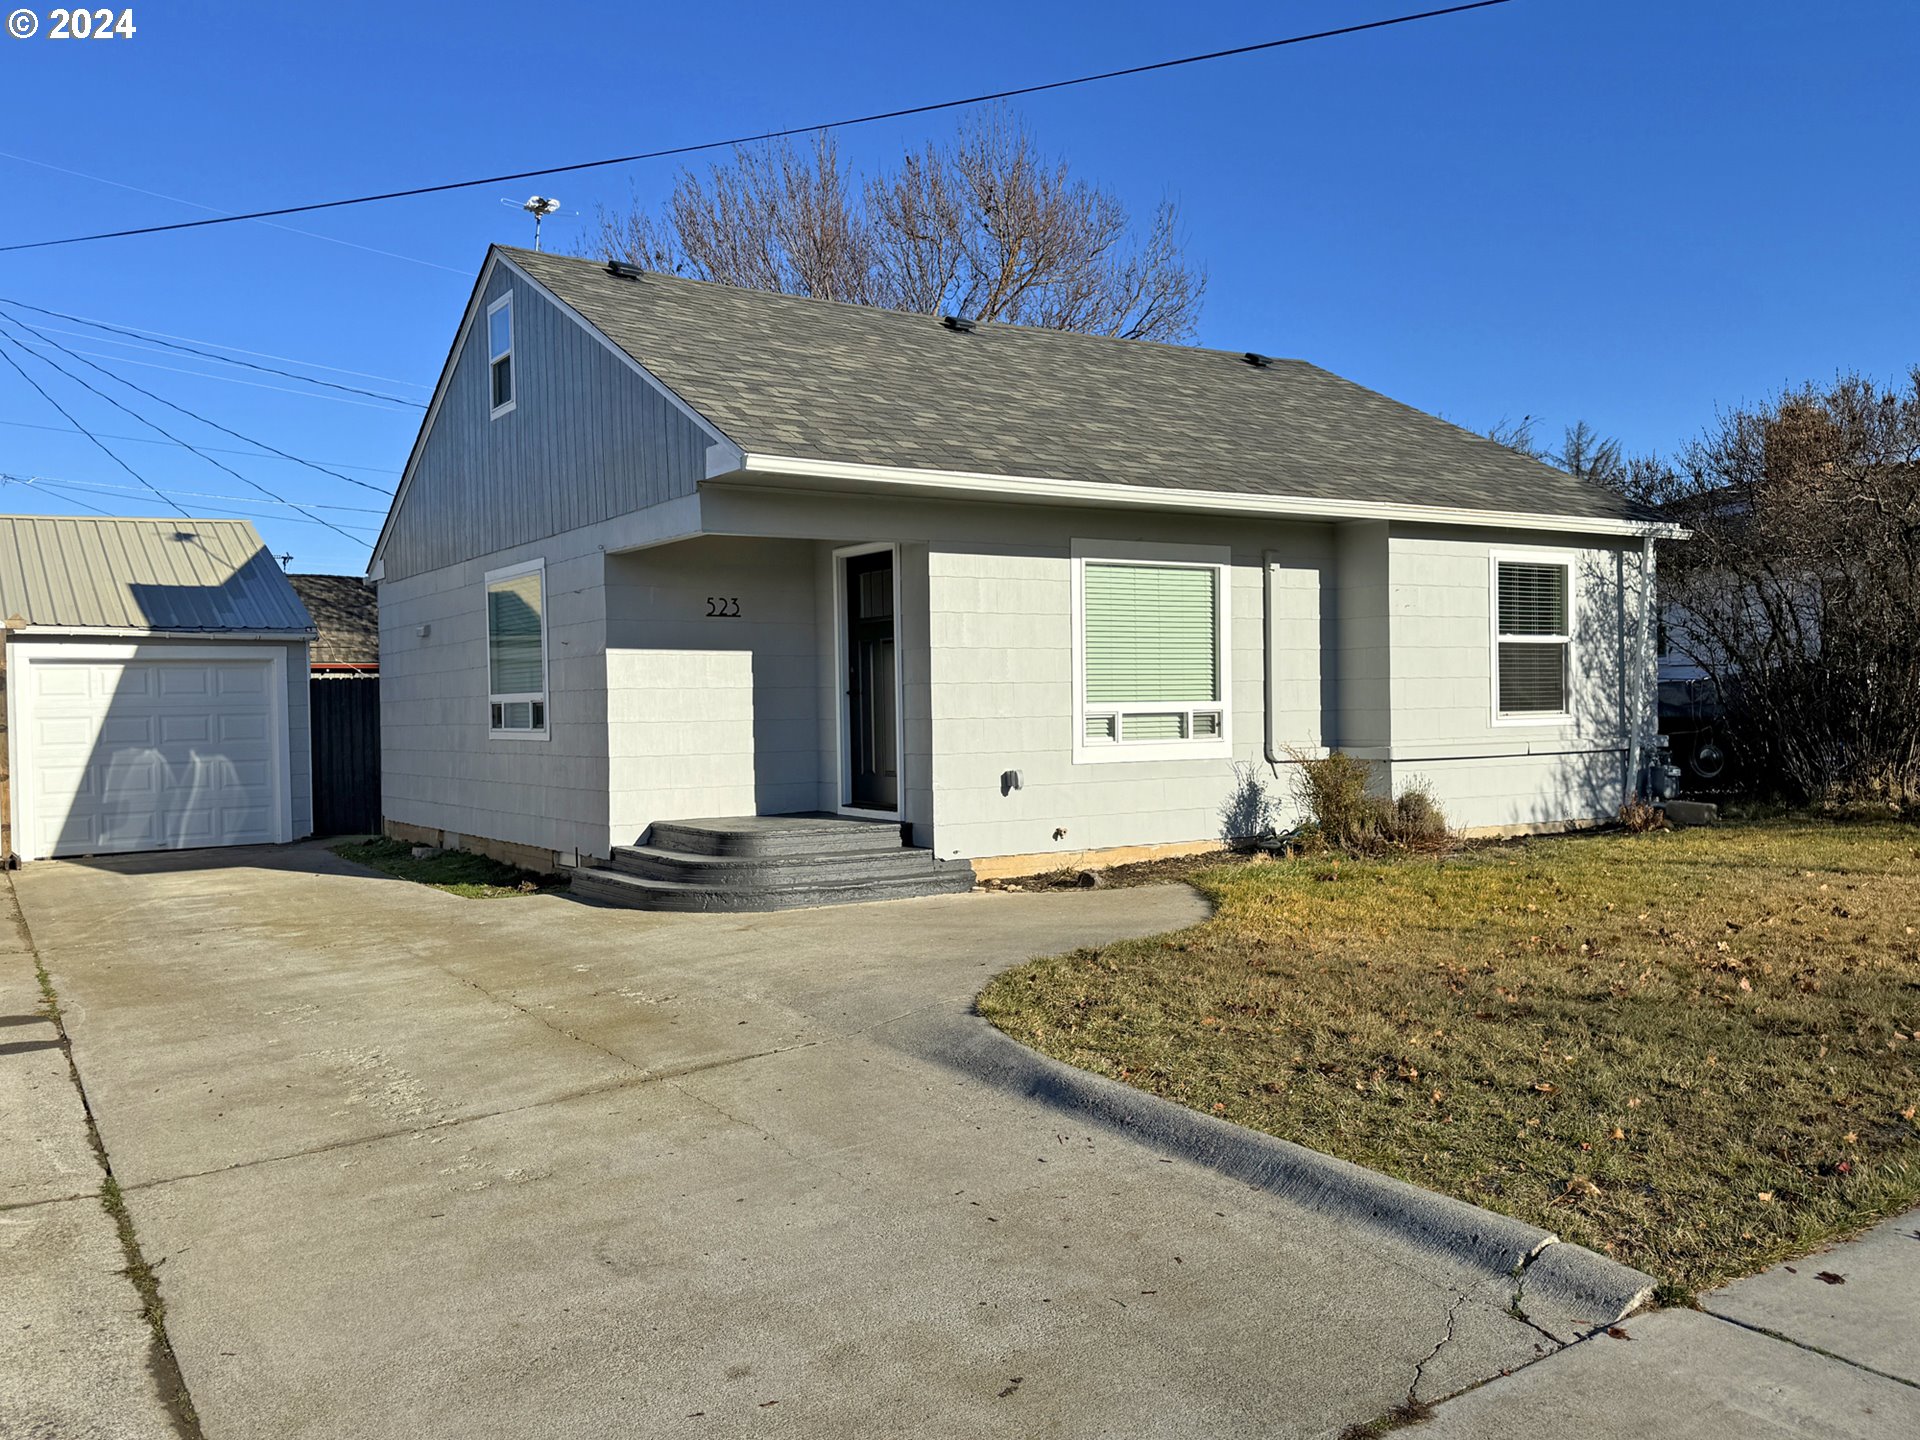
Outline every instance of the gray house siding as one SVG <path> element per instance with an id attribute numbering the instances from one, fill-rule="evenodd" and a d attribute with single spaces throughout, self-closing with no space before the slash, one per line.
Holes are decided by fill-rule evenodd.
<path id="1" fill-rule="evenodd" d="M 1633 732 L 1651 733 L 1655 694 L 1653 657 L 1640 653 L 1641 553 L 1637 542 L 1574 535 L 1396 525 L 1388 542 L 1392 736 L 1387 752 L 1396 786 L 1424 778 L 1457 822 L 1474 829 L 1520 828 L 1613 817 L 1626 799 Z M 1572 718 L 1554 723 L 1495 723 L 1492 711 L 1493 669 L 1491 556 L 1508 552 L 1545 552 L 1570 558 L 1574 591 Z"/>
<path id="2" fill-rule="evenodd" d="M 608 805 L 605 634 L 605 557 L 600 546 L 608 527 L 591 527 L 381 585 L 383 813 L 388 822 L 569 854 L 605 854 Z M 546 739 L 503 738 L 489 732 L 484 574 L 536 558 L 545 562 L 549 696 Z"/>
<path id="3" fill-rule="evenodd" d="M 443 393 L 412 463 L 384 550 L 385 578 L 399 580 L 562 534 L 695 492 L 712 437 L 595 335 L 504 264 L 497 264 L 484 283 Z M 486 306 L 512 293 L 515 408 L 491 420 Z"/>

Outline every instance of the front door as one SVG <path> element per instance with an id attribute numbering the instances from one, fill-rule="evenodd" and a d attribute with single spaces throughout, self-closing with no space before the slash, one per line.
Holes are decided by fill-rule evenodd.
<path id="1" fill-rule="evenodd" d="M 884 550 L 843 557 L 844 649 L 847 665 L 847 804 L 853 808 L 892 812 L 898 809 L 897 712 L 897 676 L 893 552 Z"/>

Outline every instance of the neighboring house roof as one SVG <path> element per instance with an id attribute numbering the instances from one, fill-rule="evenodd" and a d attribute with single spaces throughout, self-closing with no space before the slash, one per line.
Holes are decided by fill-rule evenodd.
<path id="1" fill-rule="evenodd" d="M 311 635 L 311 623 L 282 571 L 250 523 L 234 520 L 0 516 L 0 615 L 10 628 L 36 627 L 81 631 Z"/>
<path id="2" fill-rule="evenodd" d="M 1617 495 L 1297 359 L 1256 366 L 1239 353 L 996 324 L 958 333 L 935 317 L 736 288 L 651 272 L 620 279 L 598 261 L 501 247 L 499 252 L 580 315 L 749 455 L 976 474 L 1336 502 L 1638 521 L 1651 517 Z"/>
<path id="3" fill-rule="evenodd" d="M 378 599 L 376 590 L 358 575 L 292 574 L 287 577 L 314 622 L 316 637 L 311 647 L 310 659 L 312 666 L 343 665 L 367 666 L 379 663 Z"/>

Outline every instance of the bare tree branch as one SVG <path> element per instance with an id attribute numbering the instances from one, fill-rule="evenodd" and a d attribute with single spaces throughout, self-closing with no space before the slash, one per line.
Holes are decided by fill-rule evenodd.
<path id="1" fill-rule="evenodd" d="M 1883 389 L 1855 375 L 1783 394 L 1762 407 L 1728 412 L 1683 451 L 1675 468 L 1635 461 L 1622 488 L 1690 527 L 1693 539 L 1662 552 L 1661 587 L 1676 648 L 1707 672 L 1727 704 L 1739 747 L 1810 799 L 1872 795 L 1902 805 L 1920 804 L 1920 366 L 1900 385 Z"/>
<path id="2" fill-rule="evenodd" d="M 1066 163 L 1044 159 L 1026 127 L 997 111 L 964 124 L 952 142 L 907 153 L 898 167 L 859 180 L 843 165 L 831 137 L 818 136 L 810 150 L 786 142 L 742 149 L 701 177 L 684 171 L 657 213 L 636 200 L 625 212 L 601 210 L 587 253 L 739 286 L 1040 327 L 1163 341 L 1189 340 L 1197 323 L 1207 277 L 1185 261 L 1176 207 L 1160 203 L 1139 235 L 1119 198 L 1072 176 Z"/>

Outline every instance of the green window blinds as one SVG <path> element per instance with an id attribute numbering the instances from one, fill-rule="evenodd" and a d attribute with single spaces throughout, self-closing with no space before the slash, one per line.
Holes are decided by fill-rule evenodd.
<path id="1" fill-rule="evenodd" d="M 538 696 L 544 693 L 543 616 L 542 573 L 535 571 L 491 583 L 487 590 L 489 676 L 493 696 Z"/>
<path id="2" fill-rule="evenodd" d="M 1218 738 L 1222 735 L 1218 571 L 1213 567 L 1089 562 L 1083 569 L 1084 740 L 1097 743 L 1158 742 Z"/>
<path id="3" fill-rule="evenodd" d="M 1144 702 L 1218 702 L 1216 571 L 1212 569 L 1088 563 L 1085 568 L 1084 589 L 1086 702 L 1089 706 L 1128 705 Z"/>

